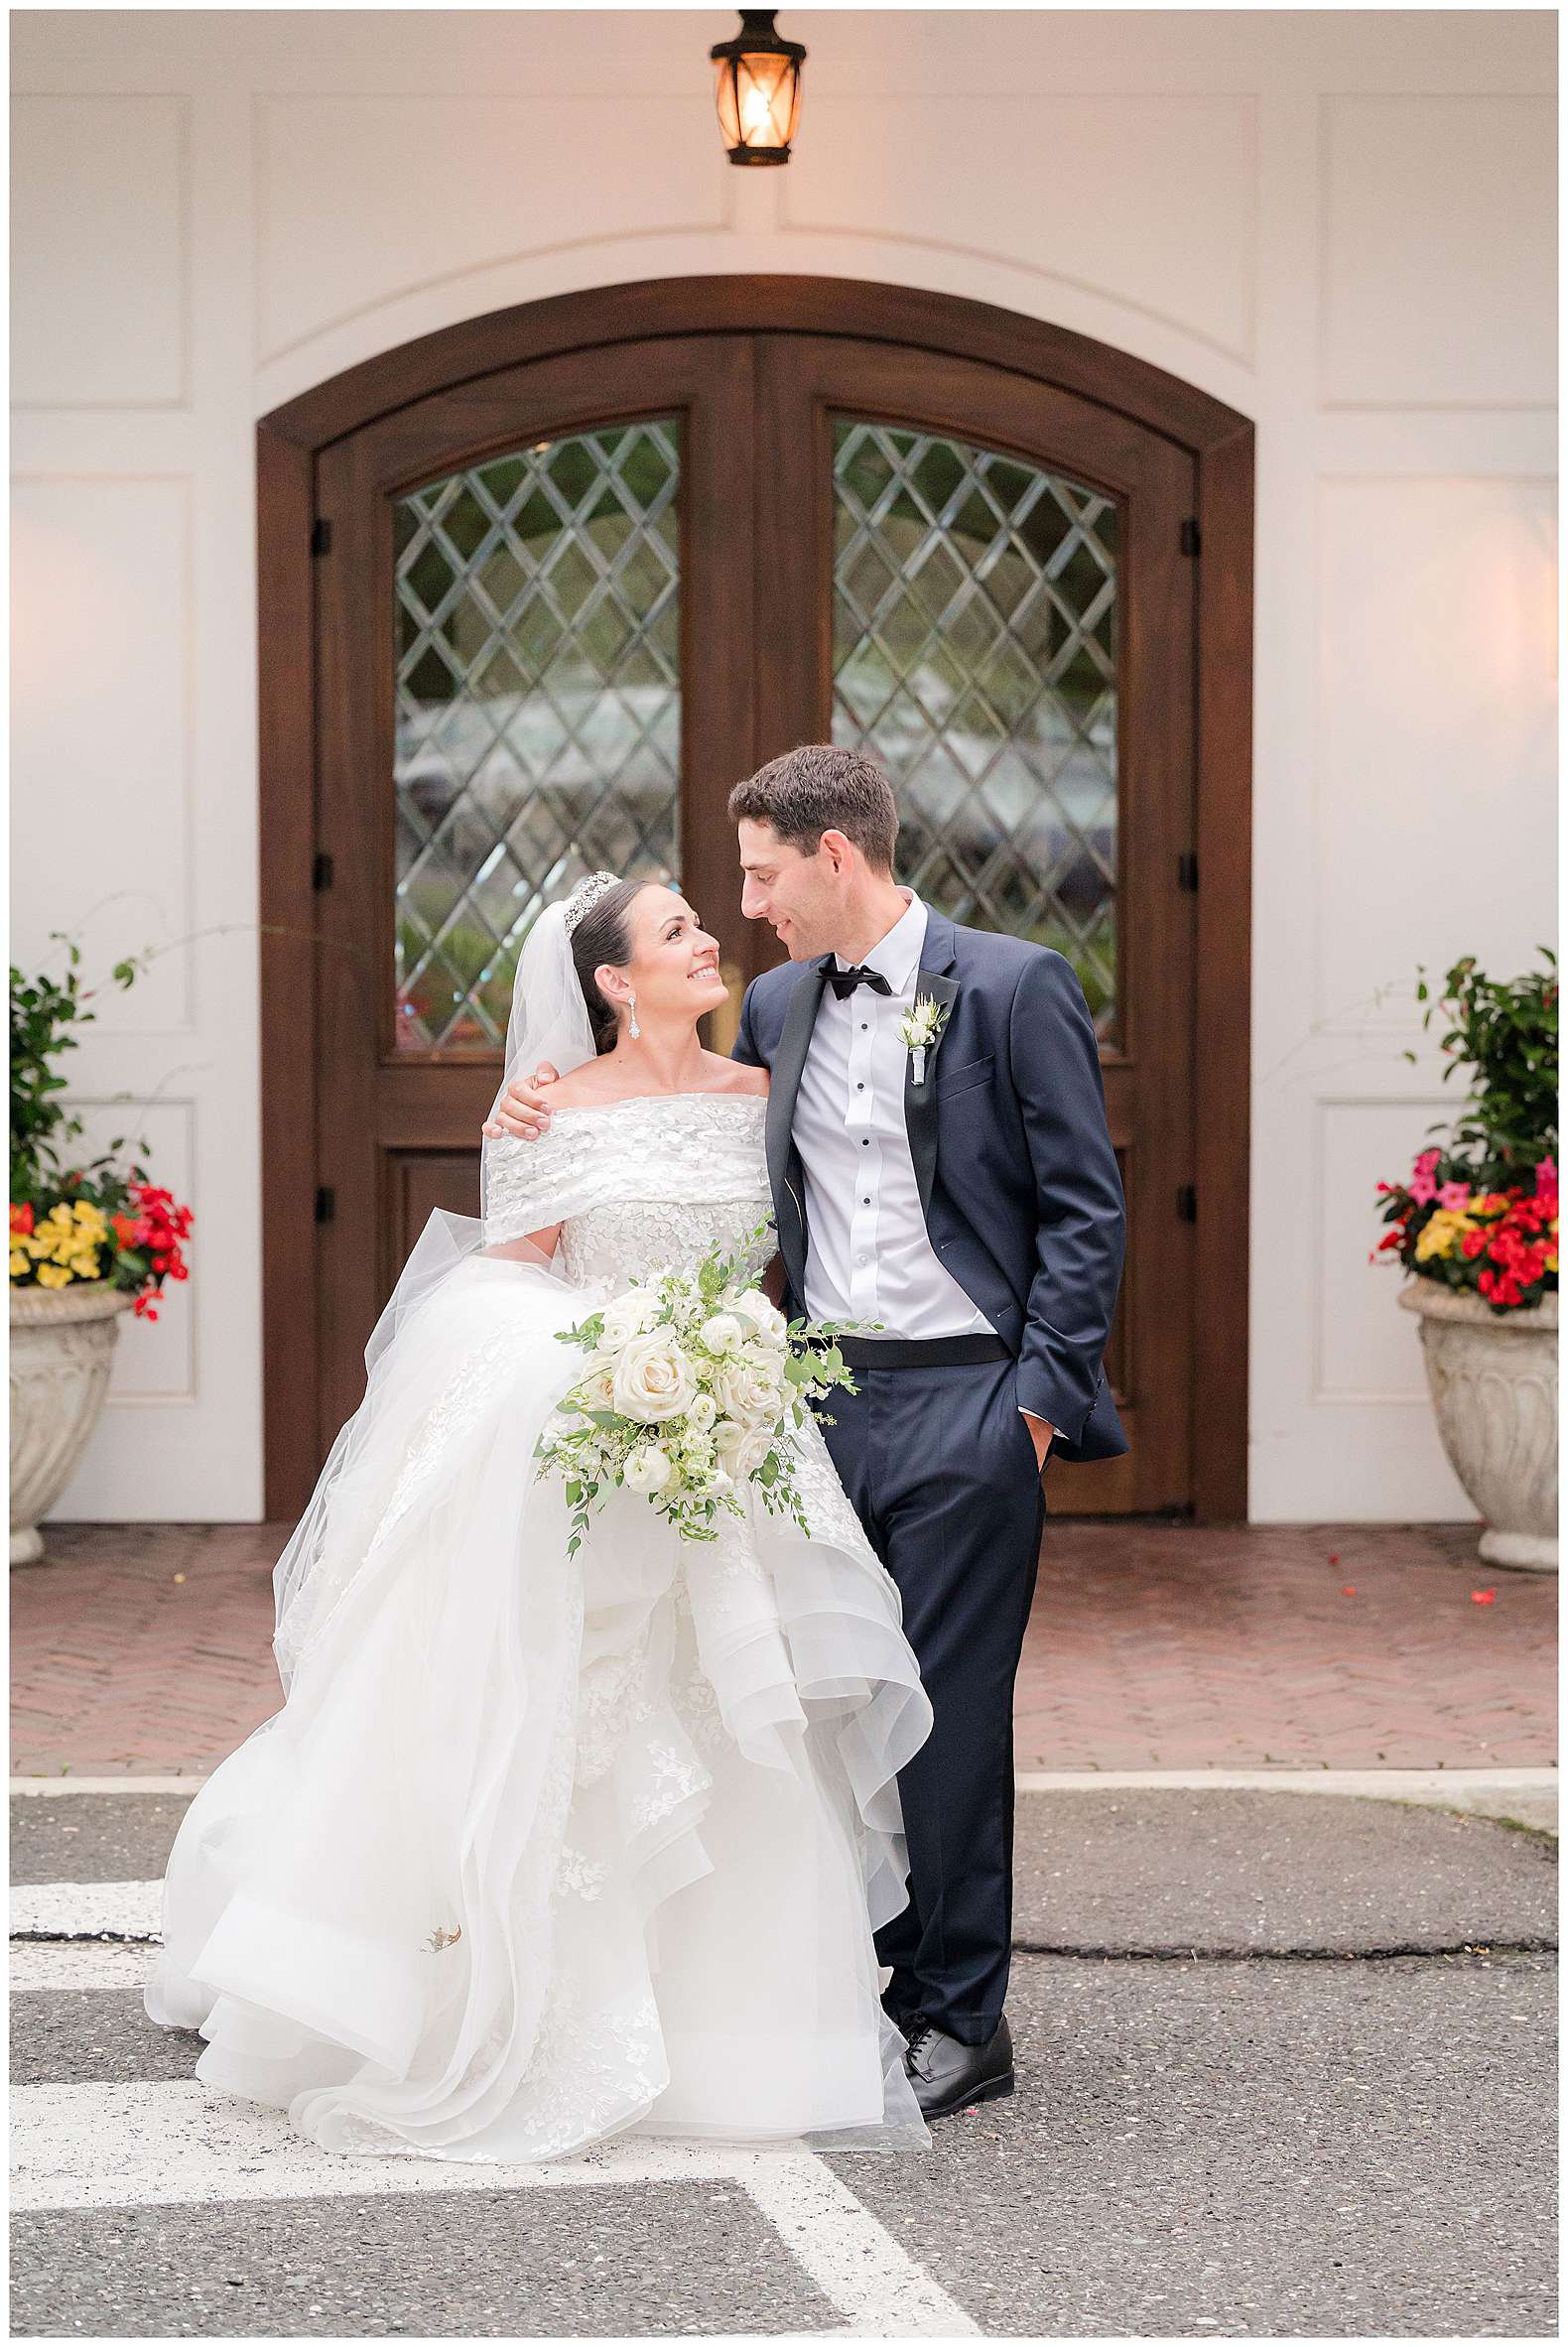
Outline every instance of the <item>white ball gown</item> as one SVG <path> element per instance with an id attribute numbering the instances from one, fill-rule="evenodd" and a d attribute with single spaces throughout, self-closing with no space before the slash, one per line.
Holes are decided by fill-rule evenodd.
<path id="1" fill-rule="evenodd" d="M 554 1262 L 508 1260 L 469 1248 L 402 1312 L 279 1567 L 277 1652 L 287 1699 L 201 1785 L 183 1820 L 166 1870 L 162 1946 L 144 1996 L 151 2020 L 206 2038 L 195 2074 L 214 2088 L 286 2110 L 295 2129 L 331 2151 L 474 2160 L 556 2158 L 621 2132 L 902 2150 L 929 2142 L 879 1991 L 872 1929 L 906 1904 L 906 1856 L 896 1774 L 928 1735 L 931 1716 L 892 1583 L 849 1507 L 815 1421 L 797 1439 L 810 1537 L 746 1489 L 744 1521 L 721 1513 L 715 1543 L 684 1542 L 640 1495 L 612 1492 L 572 1560 L 562 1483 L 537 1478 L 535 1441 L 585 1357 L 554 1337 L 638 1273 L 739 1243 L 769 1212 L 760 1097 L 686 1093 L 558 1111 L 544 1139 L 494 1143 L 482 1239 L 490 1245 L 563 1222 Z"/>

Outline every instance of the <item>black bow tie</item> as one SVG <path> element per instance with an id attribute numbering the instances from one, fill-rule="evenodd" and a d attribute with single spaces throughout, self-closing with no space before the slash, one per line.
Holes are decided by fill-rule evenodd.
<path id="1" fill-rule="evenodd" d="M 886 976 L 860 963 L 842 970 L 834 969 L 829 972 L 829 980 L 837 997 L 843 999 L 849 995 L 860 983 L 885 996 L 890 995 L 893 990 Z"/>

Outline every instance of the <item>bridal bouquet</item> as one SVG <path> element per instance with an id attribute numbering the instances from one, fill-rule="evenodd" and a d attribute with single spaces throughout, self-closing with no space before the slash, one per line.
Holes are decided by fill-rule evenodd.
<path id="1" fill-rule="evenodd" d="M 649 1274 L 559 1338 L 588 1355 L 586 1373 L 560 1402 L 536 1449 L 540 1475 L 560 1474 L 573 1514 L 568 1554 L 575 1554 L 593 1509 L 616 1486 L 641 1491 L 686 1540 L 713 1540 L 719 1510 L 742 1515 L 736 1489 L 751 1482 L 773 1512 L 787 1512 L 809 1533 L 796 1483 L 793 1435 L 810 1400 L 854 1382 L 836 1345 L 842 1324 L 787 1321 L 760 1289 L 739 1276 L 739 1257 L 713 1250 L 692 1270 L 667 1269 Z"/>

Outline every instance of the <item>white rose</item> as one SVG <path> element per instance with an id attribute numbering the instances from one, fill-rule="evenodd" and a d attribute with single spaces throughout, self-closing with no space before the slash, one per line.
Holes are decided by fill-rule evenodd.
<path id="1" fill-rule="evenodd" d="M 602 1329 L 597 1348 L 602 1353 L 618 1352 L 631 1337 L 651 1327 L 660 1309 L 659 1300 L 651 1291 L 631 1290 L 613 1299 L 604 1309 Z"/>
<path id="2" fill-rule="evenodd" d="M 626 1416 L 643 1423 L 660 1423 L 684 1414 L 699 1390 L 694 1366 L 667 1330 L 652 1330 L 630 1336 L 614 1366 L 613 1384 L 614 1407 Z"/>
<path id="3" fill-rule="evenodd" d="M 726 1354 L 741 1344 L 744 1332 L 738 1319 L 730 1312 L 720 1312 L 708 1319 L 699 1331 L 701 1343 L 711 1352 L 717 1355 Z"/>
<path id="4" fill-rule="evenodd" d="M 717 1372 L 714 1382 L 715 1397 L 725 1416 L 749 1428 L 776 1422 L 782 1408 L 783 1396 L 780 1375 L 771 1362 L 742 1355 L 728 1359 Z"/>
<path id="5" fill-rule="evenodd" d="M 771 1301 L 759 1291 L 753 1291 L 738 1302 L 734 1308 L 750 1325 L 760 1340 L 773 1352 L 785 1351 L 788 1325 L 785 1317 Z"/>
<path id="6" fill-rule="evenodd" d="M 773 1433 L 768 1427 L 750 1427 L 725 1420 L 718 1431 L 719 1454 L 727 1471 L 737 1483 L 746 1480 L 761 1467 L 773 1446 Z"/>
<path id="7" fill-rule="evenodd" d="M 702 1434 L 710 1432 L 714 1426 L 718 1415 L 717 1405 L 711 1394 L 700 1390 L 688 1410 L 689 1425 L 694 1432 Z"/>
<path id="8" fill-rule="evenodd" d="M 610 1410 L 613 1406 L 613 1365 L 606 1361 L 592 1367 L 588 1374 L 581 1378 L 574 1390 L 582 1407 L 592 1410 Z"/>
<path id="9" fill-rule="evenodd" d="M 672 1469 L 668 1454 L 658 1444 L 645 1444 L 640 1446 L 628 1456 L 623 1471 L 624 1484 L 633 1490 L 652 1493 L 662 1490 L 670 1480 Z"/>

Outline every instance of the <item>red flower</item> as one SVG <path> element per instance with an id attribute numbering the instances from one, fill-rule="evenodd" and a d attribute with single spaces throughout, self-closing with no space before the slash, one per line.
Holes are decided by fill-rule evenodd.
<path id="1" fill-rule="evenodd" d="M 35 1225 L 34 1209 L 31 1203 L 11 1204 L 10 1211 L 10 1230 L 13 1235 L 28 1235 L 33 1232 Z"/>

